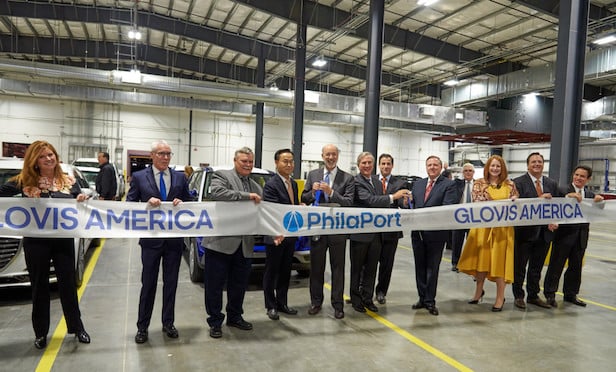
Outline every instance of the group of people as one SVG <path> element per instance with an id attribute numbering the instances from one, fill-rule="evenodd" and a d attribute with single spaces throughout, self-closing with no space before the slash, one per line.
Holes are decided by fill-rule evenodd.
<path id="1" fill-rule="evenodd" d="M 443 162 L 436 156 L 429 156 L 425 163 L 428 177 L 415 182 L 410 191 L 404 182 L 392 176 L 394 159 L 389 153 L 378 156 L 379 174 L 374 176 L 375 156 L 365 151 L 357 157 L 358 175 L 354 177 L 337 166 L 340 150 L 332 143 L 321 148 L 324 167 L 310 171 L 300 198 L 297 182 L 291 177 L 294 167 L 294 154 L 289 148 L 275 151 L 276 175 L 270 178 L 263 187 L 250 177 L 254 163 L 254 153 L 246 146 L 234 152 L 234 169 L 215 171 L 210 187 L 211 199 L 218 201 L 247 201 L 258 203 L 263 200 L 280 204 L 369 208 L 422 208 L 499 199 L 569 197 L 581 202 L 584 197 L 598 203 L 604 200 L 586 187 L 593 170 L 582 165 L 575 168 L 571 184 L 559 188 L 557 182 L 543 175 L 544 158 L 540 153 L 531 153 L 527 158 L 528 172 L 513 180 L 509 179 L 505 162 L 499 154 L 491 156 L 484 167 L 483 178 L 475 180 L 473 164 L 463 164 L 463 179 L 453 180 L 443 175 Z M 555 294 L 566 260 L 568 265 L 564 280 L 564 300 L 580 306 L 587 305 L 577 297 L 581 281 L 581 266 L 588 238 L 588 224 L 549 225 L 544 226 L 477 228 L 466 230 L 411 231 L 418 301 L 411 308 L 426 309 L 431 315 L 439 315 L 436 300 L 439 269 L 445 243 L 452 241 L 452 270 L 472 275 L 477 283 L 470 305 L 480 303 L 485 293 L 485 279 L 496 282 L 496 296 L 492 311 L 501 311 L 505 302 L 505 285 L 512 282 L 515 306 L 524 309 L 527 303 L 547 308 L 556 307 Z M 378 311 L 374 298 L 381 305 L 386 303 L 398 240 L 404 235 L 399 232 L 312 236 L 310 256 L 310 315 L 317 315 L 323 307 L 326 258 L 328 250 L 331 273 L 331 304 L 336 319 L 344 318 L 345 257 L 346 239 L 350 239 L 350 303 L 356 312 Z M 243 302 L 249 278 L 254 236 L 225 236 L 204 238 L 204 262 L 205 307 L 211 338 L 222 338 L 222 324 L 244 330 L 251 330 L 254 326 L 243 318 Z M 75 284 L 73 240 L 64 238 L 45 239 L 25 237 L 24 244 L 26 261 L 32 284 L 34 344 L 39 350 L 46 347 L 49 328 L 49 273 L 52 260 L 58 281 L 61 301 L 69 333 L 75 334 L 79 342 L 90 343 L 90 338 L 81 320 Z M 183 247 L 182 238 L 141 238 L 142 281 L 135 342 L 141 344 L 147 341 L 161 263 L 163 273 L 162 332 L 171 338 L 180 337 L 174 323 L 175 298 Z M 0 196 L 12 196 L 87 199 L 72 179 L 62 173 L 58 153 L 48 141 L 35 141 L 26 152 L 22 172 L 0 187 Z M 152 167 L 133 173 L 126 201 L 143 202 L 154 208 L 168 201 L 174 207 L 191 199 L 185 172 L 169 169 L 172 152 L 169 143 L 161 139 L 151 145 Z M 282 313 L 293 316 L 299 312 L 287 304 L 292 258 L 297 238 L 280 236 L 266 237 L 266 261 L 263 283 L 264 301 L 267 317 L 277 321 Z M 541 271 L 551 243 L 552 251 L 544 283 L 545 302 L 539 296 Z M 104 199 L 112 199 L 113 183 L 100 181 L 100 192 Z M 109 173 L 108 154 L 100 152 L 101 175 Z M 222 311 L 224 288 L 227 292 L 226 316 Z"/>

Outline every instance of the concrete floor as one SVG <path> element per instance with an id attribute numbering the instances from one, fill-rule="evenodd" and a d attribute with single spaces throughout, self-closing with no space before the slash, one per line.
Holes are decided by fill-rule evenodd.
<path id="1" fill-rule="evenodd" d="M 216 371 L 273 371 L 396 370 L 439 371 L 449 370 L 506 371 L 587 371 L 614 370 L 616 363 L 616 252 L 613 248 L 616 240 L 616 224 L 596 224 L 591 227 L 591 237 L 584 270 L 581 298 L 590 304 L 585 308 L 562 303 L 562 293 L 557 298 L 559 308 L 548 310 L 531 305 L 525 312 L 514 308 L 510 287 L 506 291 L 507 301 L 501 313 L 491 313 L 495 289 L 492 283 L 487 284 L 485 301 L 478 306 L 465 303 L 473 295 L 474 283 L 470 277 L 450 271 L 449 250 L 442 261 L 437 301 L 441 316 L 430 316 L 425 310 L 413 311 L 410 306 L 417 300 L 409 238 L 402 239 L 397 254 L 392 286 L 385 305 L 381 305 L 378 313 L 359 314 L 346 305 L 344 320 L 335 320 L 329 303 L 318 316 L 307 316 L 309 302 L 308 279 L 293 277 L 288 304 L 301 310 L 297 316 L 282 315 L 279 321 L 268 320 L 257 274 L 245 299 L 245 319 L 254 323 L 254 330 L 249 332 L 223 327 L 224 338 L 216 340 L 209 337 L 205 316 L 202 285 L 190 282 L 186 263 L 181 268 L 176 307 L 176 326 L 180 333 L 179 339 L 172 340 L 163 335 L 160 328 L 160 287 L 148 343 L 138 346 L 134 341 L 140 274 L 139 247 L 135 239 L 108 239 L 100 250 L 95 250 L 89 264 L 93 270 L 81 296 L 81 308 L 85 325 L 93 340 L 89 345 L 80 344 L 60 327 L 56 330 L 61 312 L 58 297 L 52 300 L 52 341 L 45 352 L 34 349 L 30 315 L 29 289 L 0 289 L 0 370 L 11 371 L 52 370 L 61 371 Z"/>

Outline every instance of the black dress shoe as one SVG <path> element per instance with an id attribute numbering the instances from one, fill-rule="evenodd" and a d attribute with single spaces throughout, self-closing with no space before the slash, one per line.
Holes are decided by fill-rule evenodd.
<path id="1" fill-rule="evenodd" d="M 212 326 L 210 329 L 209 333 L 210 337 L 215 338 L 221 338 L 223 335 L 222 331 L 220 326 Z"/>
<path id="2" fill-rule="evenodd" d="M 458 270 L 457 265 L 452 265 L 451 270 L 451 271 L 455 272 L 459 272 L 459 268 Z"/>
<path id="3" fill-rule="evenodd" d="M 352 307 L 355 311 L 362 313 L 365 313 L 366 311 L 365 307 L 363 305 L 359 304 L 353 304 Z"/>
<path id="4" fill-rule="evenodd" d="M 37 349 L 44 349 L 47 345 L 47 338 L 46 336 L 35 338 L 34 345 Z"/>
<path id="5" fill-rule="evenodd" d="M 77 332 L 75 336 L 81 344 L 82 343 L 89 344 L 91 341 L 91 339 L 88 333 L 84 330 L 81 330 Z"/>
<path id="6" fill-rule="evenodd" d="M 135 342 L 138 344 L 142 344 L 148 341 L 148 331 L 146 330 L 138 330 L 138 331 L 135 337 Z"/>
<path id="7" fill-rule="evenodd" d="M 541 299 L 537 297 L 538 298 L 534 298 L 528 299 L 527 297 L 527 303 L 536 305 L 537 306 L 550 309 L 551 307 L 550 305 Z"/>
<path id="8" fill-rule="evenodd" d="M 519 308 L 522 309 L 526 309 L 526 304 L 523 298 L 516 298 L 514 301 L 514 305 Z"/>
<path id="9" fill-rule="evenodd" d="M 364 302 L 363 306 L 367 309 L 373 312 L 378 312 L 378 308 L 374 303 L 370 302 Z"/>
<path id="10" fill-rule="evenodd" d="M 299 312 L 296 309 L 288 307 L 287 305 L 279 305 L 277 310 L 280 312 L 290 315 L 295 315 Z"/>
<path id="11" fill-rule="evenodd" d="M 384 304 L 386 303 L 386 299 L 384 294 L 382 293 L 377 293 L 376 298 L 378 303 L 380 304 Z"/>
<path id="12" fill-rule="evenodd" d="M 234 327 L 239 329 L 248 331 L 253 329 L 253 325 L 249 322 L 245 321 L 244 319 L 240 318 L 239 320 L 231 322 L 232 321 L 227 321 L 227 326 Z"/>
<path id="13" fill-rule="evenodd" d="M 172 323 L 169 325 L 163 325 L 162 330 L 168 337 L 173 338 L 178 338 L 179 336 L 179 334 L 177 330 Z"/>
<path id="14" fill-rule="evenodd" d="M 412 305 L 412 309 L 416 309 L 415 310 L 424 308 L 427 306 L 421 301 L 420 301 L 416 302 L 416 303 Z"/>
<path id="15" fill-rule="evenodd" d="M 334 315 L 336 319 L 340 319 L 344 318 L 344 312 L 343 310 L 335 309 Z"/>
<path id="16" fill-rule="evenodd" d="M 554 297 L 547 297 L 546 295 L 546 303 L 552 307 L 557 308 L 558 306 L 556 301 Z"/>
<path id="17" fill-rule="evenodd" d="M 277 320 L 279 319 L 279 315 L 277 310 L 272 308 L 267 310 L 267 316 L 272 320 Z"/>
<path id="18" fill-rule="evenodd" d="M 314 315 L 318 314 L 321 310 L 321 306 L 319 305 L 311 305 L 310 309 L 308 310 L 308 314 L 310 315 Z"/>
<path id="19" fill-rule="evenodd" d="M 439 314 L 438 308 L 434 305 L 425 305 L 426 308 L 431 315 L 438 316 Z"/>
<path id="20" fill-rule="evenodd" d="M 574 304 L 578 306 L 585 307 L 588 305 L 583 301 L 574 296 L 575 297 L 564 297 L 564 301 L 567 302 Z"/>

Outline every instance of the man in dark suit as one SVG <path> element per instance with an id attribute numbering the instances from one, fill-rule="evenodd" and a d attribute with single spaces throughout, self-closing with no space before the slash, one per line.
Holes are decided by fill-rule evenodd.
<path id="1" fill-rule="evenodd" d="M 403 237 L 403 231 L 389 232 L 382 233 L 382 243 L 378 266 L 378 281 L 375 289 L 377 302 L 380 304 L 385 304 L 394 264 L 395 255 L 399 239 Z M 375 186 L 376 190 L 380 186 L 384 195 L 390 195 L 404 189 L 410 196 L 410 191 L 406 190 L 406 182 L 391 175 L 394 164 L 394 160 L 392 156 L 384 153 L 379 156 L 379 171 L 380 169 L 379 182 Z M 408 197 L 401 197 L 388 205 L 392 208 L 408 208 Z"/>
<path id="2" fill-rule="evenodd" d="M 460 203 L 471 203 L 472 201 L 473 178 L 475 172 L 473 164 L 469 163 L 465 163 L 463 166 L 463 179 L 455 179 L 456 187 L 457 191 L 460 196 Z M 457 230 L 452 230 L 452 253 L 451 255 L 452 271 L 458 272 L 457 266 L 461 253 L 466 235 L 470 229 L 459 229 Z"/>
<path id="3" fill-rule="evenodd" d="M 545 308 L 551 307 L 539 297 L 540 288 L 539 283 L 543 266 L 549 247 L 554 235 L 553 231 L 558 227 L 553 224 L 548 225 L 530 226 L 515 226 L 514 258 L 514 281 L 512 288 L 515 299 L 513 304 L 520 309 L 526 309 L 526 304 L 524 300 L 525 293 L 522 286 L 526 277 L 527 288 L 526 302 Z M 539 152 L 533 152 L 527 158 L 527 173 L 513 180 L 521 198 L 544 198 L 549 199 L 555 196 L 559 196 L 557 182 L 547 177 L 542 175 L 544 167 L 544 158 Z"/>
<path id="4" fill-rule="evenodd" d="M 221 236 L 204 239 L 202 244 L 205 248 L 204 257 L 205 264 L 204 269 L 205 305 L 208 316 L 207 321 L 210 327 L 210 337 L 215 338 L 222 337 L 221 325 L 226 316 L 222 313 L 223 291 L 226 284 L 227 294 L 227 326 L 233 327 L 243 330 L 252 330 L 253 325 L 243 319 L 243 303 L 251 269 L 251 259 L 254 247 L 254 236 Z M 250 177 L 254 163 L 254 153 L 250 148 L 244 147 L 235 152 L 234 159 L 234 168 L 230 170 L 219 170 L 214 173 L 210 187 L 212 200 L 219 201 L 238 201 L 243 200 L 257 203 L 261 201 L 262 189 L 260 185 Z"/>
<path id="5" fill-rule="evenodd" d="M 359 312 L 366 312 L 366 309 L 375 312 L 379 310 L 373 302 L 374 286 L 376 277 L 377 265 L 381 254 L 382 238 L 382 233 L 362 233 L 350 235 L 350 260 L 351 264 L 350 295 L 353 309 Z M 378 176 L 372 174 L 374 167 L 374 156 L 369 152 L 362 152 L 357 159 L 357 163 L 360 173 L 355 178 L 355 194 L 354 205 L 363 208 L 387 208 L 399 199 L 410 195 L 409 190 L 399 190 L 393 194 L 386 194 Z"/>
<path id="6" fill-rule="evenodd" d="M 99 172 L 96 177 L 95 182 L 95 186 L 100 200 L 115 200 L 117 192 L 117 179 L 115 170 L 109 162 L 109 153 L 105 152 L 99 152 L 97 159 L 99 163 Z"/>
<path id="7" fill-rule="evenodd" d="M 553 307 L 557 307 L 555 296 L 563 269 L 568 259 L 568 267 L 565 273 L 563 285 L 564 301 L 580 306 L 585 307 L 586 303 L 577 297 L 581 283 L 582 264 L 589 237 L 589 224 L 584 222 L 579 224 L 563 224 L 556 230 L 551 252 L 549 264 L 544 281 L 544 293 L 547 303 Z M 574 170 L 571 183 L 560 192 L 568 197 L 574 198 L 580 203 L 583 198 L 592 199 L 596 204 L 604 201 L 603 197 L 595 194 L 586 187 L 592 175 L 592 169 L 584 165 L 579 165 Z"/>
<path id="8" fill-rule="evenodd" d="M 334 315 L 336 319 L 341 319 L 345 316 L 343 309 L 345 250 L 347 235 L 324 235 L 312 239 L 310 254 L 311 263 L 310 284 L 311 307 L 308 312 L 312 316 L 320 312 L 324 297 L 323 293 L 324 277 L 327 250 L 329 249 L 332 288 L 331 295 L 331 302 L 334 309 Z M 339 206 L 350 207 L 353 203 L 355 188 L 353 176 L 341 170 L 337 166 L 339 150 L 334 144 L 327 144 L 322 149 L 322 158 L 324 162 L 324 168 L 317 169 L 309 172 L 302 195 L 302 202 L 309 204 L 334 204 Z"/>
<path id="9" fill-rule="evenodd" d="M 278 311 L 291 315 L 297 315 L 297 310 L 288 306 L 287 299 L 293 257 L 297 237 L 288 237 L 278 236 L 273 238 L 266 237 L 266 253 L 265 270 L 263 278 L 263 289 L 266 309 L 268 317 L 273 320 L 279 319 Z M 289 148 L 276 151 L 274 157 L 277 175 L 271 178 L 265 183 L 263 193 L 263 200 L 273 203 L 299 205 L 298 188 L 297 183 L 291 176 L 294 169 L 294 155 Z"/>
<path id="10" fill-rule="evenodd" d="M 174 325 L 174 311 L 176 291 L 183 246 L 183 238 L 142 238 L 138 241 L 141 246 L 142 274 L 142 286 L 140 295 L 137 327 L 138 331 L 135 337 L 135 342 L 140 344 L 148 341 L 148 330 L 155 300 L 159 268 L 162 258 L 163 279 L 162 330 L 168 337 L 177 338 L 178 332 Z M 165 140 L 153 142 L 151 149 L 152 166 L 132 174 L 130 189 L 125 200 L 132 202 L 146 202 L 152 207 L 159 207 L 163 201 L 172 201 L 174 207 L 182 202 L 190 200 L 187 182 L 183 173 L 174 171 L 168 168 L 172 155 L 171 148 Z"/>
<path id="11" fill-rule="evenodd" d="M 440 262 L 445 244 L 450 234 L 450 230 L 440 230 L 436 231 L 412 231 L 411 236 L 415 265 L 416 284 L 420 300 L 411 307 L 415 309 L 425 308 L 433 315 L 440 315 L 435 300 Z M 441 176 L 442 164 L 440 157 L 432 155 L 427 158 L 426 163 L 427 178 L 416 181 L 413 186 L 412 192 L 414 209 L 446 205 L 455 204 L 460 200 L 453 181 Z"/>

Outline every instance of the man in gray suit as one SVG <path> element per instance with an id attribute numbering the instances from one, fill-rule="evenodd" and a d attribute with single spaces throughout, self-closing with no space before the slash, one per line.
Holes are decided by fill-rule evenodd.
<path id="1" fill-rule="evenodd" d="M 308 312 L 312 316 L 320 312 L 324 297 L 323 292 L 326 253 L 329 248 L 332 283 L 331 302 L 335 311 L 334 315 L 337 320 L 344 317 L 343 307 L 345 250 L 347 235 L 326 235 L 313 239 L 310 252 L 311 263 L 310 284 L 311 306 Z M 326 167 L 309 172 L 302 195 L 302 202 L 315 205 L 334 204 L 347 207 L 352 206 L 353 202 L 355 189 L 353 176 L 341 170 L 337 166 L 339 150 L 334 144 L 328 144 L 322 148 L 322 158 Z"/>
<path id="2" fill-rule="evenodd" d="M 251 269 L 251 259 L 253 251 L 254 241 L 254 236 L 226 236 L 224 237 L 213 237 L 203 241 L 205 249 L 204 256 L 205 264 L 204 269 L 205 305 L 208 316 L 207 321 L 210 327 L 210 335 L 213 339 L 222 337 L 221 326 L 225 316 L 222 312 L 222 304 L 223 290 L 226 284 L 227 292 L 227 325 L 244 330 L 249 330 L 253 328 L 252 324 L 243 319 L 243 302 Z M 212 199 L 218 201 L 237 201 L 244 200 L 260 203 L 262 194 L 262 188 L 258 183 L 250 178 L 254 162 L 254 155 L 251 149 L 244 147 L 235 152 L 234 161 L 234 170 L 219 170 L 214 173 L 210 187 Z"/>

